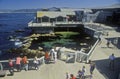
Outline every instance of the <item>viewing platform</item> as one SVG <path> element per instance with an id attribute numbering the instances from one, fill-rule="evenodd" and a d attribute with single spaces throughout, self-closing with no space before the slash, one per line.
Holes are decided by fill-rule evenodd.
<path id="1" fill-rule="evenodd" d="M 84 22 L 78 22 L 80 21 L 76 22 L 75 21 L 63 22 L 55 22 L 51 23 L 49 22 L 37 23 L 32 21 L 28 23 L 28 27 L 31 27 L 29 28 L 34 27 L 66 27 L 64 26 L 71 27 L 79 27 L 76 25 L 82 24 L 80 25 L 84 25 L 85 28 L 88 28 L 96 31 L 109 30 L 114 30 L 118 28 L 116 27 L 110 27 L 100 23 Z"/>
<path id="2" fill-rule="evenodd" d="M 71 22 L 73 21 L 67 22 L 52 22 L 54 23 L 47 22 L 39 23 L 35 23 L 31 21 L 31 22 L 28 23 L 28 26 L 31 27 L 65 27 L 66 25 L 70 25 L 66 27 L 77 27 L 72 25 L 82 24 L 82 22 Z M 71 25 L 73 26 L 70 26 Z"/>
<path id="3" fill-rule="evenodd" d="M 89 59 L 93 61 L 95 61 L 96 65 L 96 68 L 93 75 L 93 79 L 119 79 L 118 76 L 120 72 L 119 69 L 120 71 L 120 61 L 119 63 L 120 59 L 120 51 L 116 46 L 111 43 L 110 46 L 110 48 L 106 47 L 106 42 L 107 42 L 106 38 L 110 38 L 115 36 L 119 37 L 120 35 L 120 33 L 115 31 L 111 31 L 110 33 L 109 31 L 109 36 L 103 36 L 102 43 L 97 45 L 95 49 L 91 55 Z M 39 79 L 62 79 L 60 78 L 65 79 L 66 77 L 66 72 L 68 72 L 70 74 L 74 74 L 76 77 L 77 75 L 78 70 L 82 69 L 82 66 L 85 66 L 86 68 L 86 74 L 85 72 L 86 78 L 84 79 L 89 79 L 90 72 L 89 71 L 90 66 L 89 66 L 90 64 L 76 62 L 74 63 L 67 63 L 63 61 L 59 60 L 58 59 L 56 63 L 44 64 L 43 62 L 40 66 L 39 65 L 40 69 L 36 71 L 37 70 L 32 70 L 32 69 L 28 71 L 21 70 L 23 71 L 19 72 L 15 72 L 14 76 L 9 76 L 9 71 L 7 71 L 7 75 L 4 77 L 0 77 L 2 79 L 34 79 L 32 78 Z M 108 59 L 109 57 L 113 52 L 116 58 L 115 63 L 115 70 L 113 71 L 109 69 L 109 59 Z M 42 57 L 40 60 L 42 61 Z"/>

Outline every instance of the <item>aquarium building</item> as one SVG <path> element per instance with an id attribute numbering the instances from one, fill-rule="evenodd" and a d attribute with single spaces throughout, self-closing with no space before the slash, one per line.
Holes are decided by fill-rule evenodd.
<path id="1" fill-rule="evenodd" d="M 54 28 L 65 27 L 69 28 L 70 27 L 77 27 L 77 25 L 83 25 L 82 23 L 83 13 L 86 13 L 84 12 L 88 13 L 92 12 L 91 10 L 79 9 L 60 9 L 60 11 L 37 11 L 36 16 L 32 21 L 28 23 L 28 27 L 29 27 L 35 32 L 40 33 L 44 33 L 54 31 Z M 44 28 L 44 32 L 43 31 Z"/>

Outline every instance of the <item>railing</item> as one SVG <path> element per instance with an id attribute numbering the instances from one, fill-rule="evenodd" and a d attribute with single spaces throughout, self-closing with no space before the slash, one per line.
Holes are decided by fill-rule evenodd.
<path id="1" fill-rule="evenodd" d="M 85 22 L 83 23 L 86 27 L 87 25 L 87 28 L 89 28 L 93 29 L 97 31 L 104 31 L 102 30 L 106 31 L 110 31 L 118 29 L 117 27 L 110 27 L 106 25 L 98 23 L 95 23 Z"/>
<path id="2" fill-rule="evenodd" d="M 77 22 L 71 21 L 65 22 L 67 21 L 63 22 L 54 22 L 52 23 L 48 22 L 36 23 L 32 21 L 28 23 L 28 26 L 31 27 L 36 27 L 49 26 L 55 26 L 63 24 L 65 25 L 68 24 L 82 24 L 82 22 Z"/>
<path id="3" fill-rule="evenodd" d="M 83 61 L 87 62 L 88 61 L 90 56 L 95 48 L 99 41 L 100 40 L 97 40 L 88 53 L 86 53 L 82 51 L 77 51 L 65 48 L 64 47 L 60 49 L 61 57 L 60 59 L 66 61 L 66 62 L 69 61 L 70 58 L 74 60 L 74 62 L 83 62 Z M 68 51 L 65 51 L 66 50 Z M 72 60 L 72 62 L 73 62 L 73 61 Z"/>
<path id="4" fill-rule="evenodd" d="M 99 40 L 97 40 L 88 53 L 85 53 L 81 51 L 77 51 L 76 54 L 76 61 L 79 62 L 83 62 L 84 61 L 88 62 L 89 58 L 96 46 L 98 44 Z"/>
<path id="5" fill-rule="evenodd" d="M 99 39 L 98 39 L 93 46 L 87 55 L 87 60 L 85 61 L 88 61 L 90 56 L 95 48 L 99 41 Z"/>
<path id="6" fill-rule="evenodd" d="M 2 63 L 4 70 L 8 70 L 9 66 L 8 68 L 8 60 L 1 60 L 0 63 Z M 33 69 L 31 68 L 34 67 L 34 62 L 33 64 L 34 58 L 32 58 L 28 59 L 29 63 L 28 62 L 29 69 Z M 38 65 L 40 66 L 44 64 L 45 63 L 44 60 L 44 56 L 41 56 L 43 57 L 38 58 L 39 64 Z M 14 59 L 12 60 L 14 64 L 15 69 L 16 68 L 15 65 L 15 61 L 17 60 Z"/>
<path id="7" fill-rule="evenodd" d="M 55 22 L 56 26 L 58 24 L 82 24 L 82 22 L 75 21 L 77 22 L 73 21 L 67 21 L 69 22 L 64 21 L 66 22 Z"/>
<path id="8" fill-rule="evenodd" d="M 74 50 L 69 50 L 67 49 L 67 51 L 60 51 L 61 53 L 64 53 L 64 56 L 66 56 L 65 60 L 66 62 L 69 61 L 69 58 L 72 59 L 75 62 L 75 61 L 80 62 L 80 61 L 88 61 L 89 60 L 89 58 L 94 49 L 94 50 L 99 41 L 99 40 L 96 41 L 95 44 L 92 46 L 91 50 L 88 53 L 85 53 L 81 51 L 74 51 Z M 8 67 L 8 60 L 3 60 L 3 61 L 0 61 L 0 63 L 2 63 L 3 66 L 6 71 L 9 67 Z M 28 64 L 29 65 L 29 69 L 31 69 L 34 66 L 33 60 L 34 60 L 34 58 L 31 58 L 27 60 L 29 61 L 29 64 Z M 39 66 L 43 65 L 46 62 L 44 61 L 44 56 L 40 58 L 37 59 L 39 60 Z M 13 59 L 13 61 L 15 65 L 15 59 Z M 61 54 L 61 57 L 62 57 L 62 54 Z M 62 48 L 60 49 L 61 50 Z M 66 53 L 66 52 L 68 52 Z M 68 57 L 70 57 L 68 58 Z"/>
<path id="9" fill-rule="evenodd" d="M 63 47 L 60 48 L 58 53 L 60 53 L 59 59 L 65 61 L 66 63 L 70 63 L 71 61 L 71 63 L 75 62 L 75 54 L 76 50 L 75 52 L 74 50 Z"/>
<path id="10" fill-rule="evenodd" d="M 51 23 L 28 23 L 28 26 L 31 27 L 37 27 L 42 26 L 40 27 L 45 26 L 55 26 Z"/>
<path id="11" fill-rule="evenodd" d="M 77 62 L 81 62 L 86 61 L 87 57 L 87 54 L 81 51 L 77 51 L 76 54 L 76 60 Z"/>
<path id="12" fill-rule="evenodd" d="M 65 58 L 68 62 L 67 58 L 70 56 L 70 57 L 73 56 L 74 57 L 75 56 L 74 60 L 75 58 L 75 61 L 79 62 L 82 61 L 88 61 L 91 54 L 95 48 L 99 41 L 100 40 L 97 40 L 88 53 L 85 53 L 81 51 L 77 51 L 69 49 L 67 49 L 67 52 L 64 48 L 63 46 L 63 50 L 61 47 L 60 52 L 65 54 L 63 55 L 67 57 Z M 2 60 L 4 61 L 0 61 L 1 64 L 2 62 L 4 69 L 8 69 L 9 68 L 8 65 L 8 60 Z M 39 62 L 39 65 L 41 65 L 45 63 L 44 60 L 44 56 L 40 58 L 38 58 Z M 27 59 L 29 60 L 29 66 L 30 68 L 35 64 L 33 62 L 34 58 Z M 15 59 L 13 59 L 14 64 L 15 63 Z M 63 51 L 64 50 L 66 51 Z M 62 58 L 62 55 L 61 56 Z"/>

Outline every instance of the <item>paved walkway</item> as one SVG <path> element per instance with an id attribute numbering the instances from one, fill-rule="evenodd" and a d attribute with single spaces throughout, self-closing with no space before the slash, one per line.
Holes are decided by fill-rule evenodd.
<path id="1" fill-rule="evenodd" d="M 57 63 L 53 64 L 49 64 L 45 65 L 47 64 L 41 66 L 40 69 L 40 70 L 35 71 L 37 70 L 32 70 L 26 71 L 22 70 L 21 72 L 15 72 L 14 76 L 8 76 L 1 78 L 4 79 L 65 79 L 66 76 L 65 75 L 67 71 L 69 74 L 74 74 L 76 76 L 79 69 L 81 69 L 84 64 L 86 67 L 86 71 L 87 69 L 86 75 L 90 75 L 89 70 L 89 64 L 79 63 L 73 63 L 75 64 L 71 63 L 67 64 L 65 62 L 58 60 Z M 106 79 L 100 74 L 99 73 L 96 69 L 95 71 L 94 74 L 95 72 L 94 79 L 96 79 L 99 75 L 100 78 L 98 79 Z M 9 75 L 9 72 L 8 73 Z"/>
<path id="2" fill-rule="evenodd" d="M 1 77 L 1 79 L 65 79 L 66 76 L 65 75 L 67 71 L 69 74 L 74 74 L 76 77 L 78 70 L 79 70 L 83 67 L 81 66 L 85 66 L 87 71 L 86 74 L 86 75 L 90 75 L 89 70 L 89 64 L 81 63 L 77 63 L 77 62 L 73 64 L 74 63 L 66 63 L 63 61 L 58 60 L 55 64 L 45 64 L 41 66 L 40 65 L 40 70 L 32 70 L 26 71 L 22 70 L 21 72 L 15 72 L 14 76 L 9 76 Z M 119 71 L 117 70 L 120 70 L 119 67 L 120 64 L 118 63 L 116 63 L 115 70 L 116 71 L 113 71 L 109 70 L 108 66 L 109 62 L 108 57 L 113 53 L 114 53 L 116 57 L 120 57 L 120 50 L 119 50 L 113 45 L 111 44 L 110 46 L 112 47 L 108 48 L 106 46 L 106 42 L 107 42 L 105 38 L 117 37 L 120 36 L 120 33 L 114 31 L 110 31 L 109 34 L 109 36 L 103 36 L 102 43 L 97 45 L 97 46 L 94 51 L 90 57 L 90 59 L 96 62 L 96 68 L 94 72 L 93 79 L 116 79 L 116 75 Z M 116 61 L 117 62 L 120 61 L 118 58 Z M 8 74 L 10 73 L 8 72 L 7 72 Z M 88 79 L 90 78 L 85 78 Z"/>
<path id="3" fill-rule="evenodd" d="M 106 39 L 117 38 L 115 37 L 120 37 L 120 33 L 113 30 L 114 31 L 109 31 L 109 36 L 103 36 L 102 43 L 97 45 L 97 46 L 94 51 L 90 57 L 90 59 L 95 61 L 96 62 L 97 70 L 99 73 L 100 74 L 104 74 L 102 75 L 106 78 L 103 78 L 99 77 L 99 74 L 98 76 L 99 78 L 100 79 L 116 79 L 117 76 L 120 72 L 120 49 L 116 48 L 117 47 L 112 44 L 110 44 L 110 48 L 109 49 L 106 45 L 107 41 Z M 111 71 L 109 68 L 109 60 L 108 59 L 109 57 L 113 52 L 116 58 L 117 58 L 115 62 L 115 71 Z M 95 75 L 97 75 L 96 73 Z"/>

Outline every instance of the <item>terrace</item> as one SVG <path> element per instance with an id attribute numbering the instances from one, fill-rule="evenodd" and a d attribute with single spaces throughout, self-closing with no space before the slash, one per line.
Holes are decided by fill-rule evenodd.
<path id="1" fill-rule="evenodd" d="M 57 60 L 57 62 L 55 63 L 48 64 L 44 64 L 44 59 L 42 58 L 44 57 L 40 58 L 41 63 L 40 64 L 40 70 L 32 70 L 32 69 L 28 71 L 21 70 L 23 71 L 19 72 L 15 72 L 14 76 L 8 76 L 9 72 L 7 70 L 7 75 L 4 77 L 0 77 L 3 79 L 31 79 L 35 78 L 36 79 L 62 79 L 60 78 L 65 79 L 66 77 L 66 72 L 68 72 L 70 74 L 74 74 L 76 77 L 78 70 L 82 68 L 82 66 L 85 66 L 87 71 L 86 72 L 86 78 L 84 79 L 89 79 L 89 74 L 90 76 L 89 69 L 89 64 L 76 62 L 72 63 L 66 63 L 65 61 Z M 103 79 L 119 79 L 118 76 L 120 68 L 119 65 L 120 65 L 119 61 L 120 53 L 119 55 L 120 50 L 116 48 L 112 43 L 110 46 L 112 48 L 107 48 L 106 45 L 105 46 L 107 40 L 105 39 L 103 39 L 101 44 L 96 46 L 95 50 L 93 52 L 89 58 L 89 59 L 94 60 L 96 64 L 96 68 L 94 72 L 93 79 L 98 79 L 96 78 Z M 115 70 L 116 71 L 113 71 L 109 70 L 108 64 L 109 62 L 108 57 L 113 53 L 114 53 L 116 57 Z M 108 37 L 107 35 L 107 38 L 114 36 L 112 35 L 119 36 L 120 36 L 120 33 L 114 32 L 116 31 L 111 31 Z M 29 59 L 30 63 L 29 63 L 31 67 L 32 64 L 32 60 L 34 59 Z M 0 62 L 4 63 L 2 62 L 8 62 L 6 61 L 0 61 Z M 106 38 L 106 36 L 103 37 Z"/>

